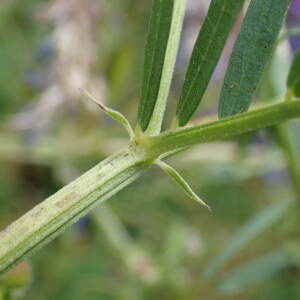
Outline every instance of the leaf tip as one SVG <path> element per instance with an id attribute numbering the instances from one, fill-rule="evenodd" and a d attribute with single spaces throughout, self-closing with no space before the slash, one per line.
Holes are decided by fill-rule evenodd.
<path id="1" fill-rule="evenodd" d="M 91 95 L 88 91 L 82 88 L 79 88 L 79 89 L 87 98 L 88 99 L 95 103 L 102 111 L 107 112 L 107 110 L 105 106 L 106 105 L 103 105 L 100 101 L 95 99 L 95 97 Z"/>
<path id="2" fill-rule="evenodd" d="M 183 177 L 173 168 L 164 162 L 160 160 L 156 161 L 156 164 L 164 171 L 177 183 L 179 187 L 181 187 L 184 192 L 192 199 L 196 201 L 205 207 L 210 211 L 212 211 L 211 210 L 210 206 L 205 203 L 202 199 L 200 199 Z"/>
<path id="3" fill-rule="evenodd" d="M 197 196 L 198 197 L 193 197 L 194 201 L 195 200 L 207 209 L 208 209 L 209 212 L 212 212 L 212 208 L 205 202 Z"/>
<path id="4" fill-rule="evenodd" d="M 99 106 L 101 110 L 112 118 L 116 121 L 123 126 L 128 133 L 131 141 L 132 140 L 135 138 L 135 134 L 129 122 L 123 114 L 106 106 L 99 101 L 94 98 L 89 92 L 83 89 L 81 89 L 85 96 L 86 94 L 87 98 L 94 102 L 95 104 Z"/>

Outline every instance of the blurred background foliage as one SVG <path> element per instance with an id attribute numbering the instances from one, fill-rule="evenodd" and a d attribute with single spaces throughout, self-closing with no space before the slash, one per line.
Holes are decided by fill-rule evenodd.
<path id="1" fill-rule="evenodd" d="M 154 168 L 133 184 L 101 206 L 31 258 L 29 262 L 20 265 L 0 281 L 0 299 L 62 299 L 66 300 L 99 299 L 202 299 L 210 300 L 233 299 L 265 300 L 300 299 L 300 241 L 299 236 L 300 166 L 300 122 L 294 121 L 276 128 L 266 129 L 228 141 L 198 146 L 171 159 L 171 164 L 181 171 L 198 193 L 214 210 L 210 213 L 181 193 L 158 168 Z M 79 89 L 84 88 L 109 105 L 121 111 L 135 124 L 143 63 L 143 55 L 150 1 L 118 0 L 103 1 L 93 0 L 30 0 L 26 1 L 3 0 L 0 4 L 0 224 L 2 228 L 126 143 L 126 132 L 100 112 L 95 105 L 86 101 Z M 199 28 L 208 8 L 209 1 L 189 0 L 183 36 L 166 121 L 167 126 L 172 117 L 190 54 Z M 299 44 L 297 35 L 281 41 L 266 72 L 257 99 L 266 103 L 283 94 L 289 63 Z M 228 58 L 239 26 L 239 21 L 233 32 L 197 116 L 203 120 L 216 113 L 216 105 Z M 295 28 L 300 21 L 300 0 L 294 0 L 287 21 L 286 28 Z"/>

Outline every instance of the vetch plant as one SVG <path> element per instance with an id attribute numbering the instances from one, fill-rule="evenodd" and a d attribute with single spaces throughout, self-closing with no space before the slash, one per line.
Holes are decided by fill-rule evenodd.
<path id="1" fill-rule="evenodd" d="M 4 273 L 16 264 L 45 245 L 97 205 L 106 200 L 138 178 L 145 171 L 155 164 L 159 166 L 192 198 L 208 207 L 195 193 L 179 173 L 162 160 L 196 144 L 226 139 L 261 128 L 275 125 L 291 119 L 300 117 L 299 82 L 299 55 L 297 58 L 288 81 L 287 100 L 246 112 L 258 87 L 264 69 L 270 59 L 291 0 L 251 0 L 229 63 L 220 99 L 219 112 L 221 119 L 193 126 L 187 125 L 199 105 L 224 47 L 230 32 L 246 1 L 240 0 L 212 0 L 208 13 L 199 33 L 188 68 L 173 123 L 169 130 L 161 132 L 163 119 L 172 79 L 185 12 L 186 0 L 153 0 L 146 47 L 141 97 L 138 110 L 138 123 L 134 131 L 123 115 L 103 105 L 86 92 L 87 96 L 95 102 L 106 113 L 122 124 L 129 133 L 130 139 L 128 146 L 115 153 L 38 205 L 10 225 L 0 233 L 0 274 Z"/>

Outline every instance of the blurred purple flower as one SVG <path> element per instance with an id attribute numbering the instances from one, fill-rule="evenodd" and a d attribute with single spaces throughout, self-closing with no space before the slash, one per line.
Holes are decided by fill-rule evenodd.
<path id="1" fill-rule="evenodd" d="M 291 13 L 298 17 L 299 19 L 300 17 L 300 1 L 298 0 L 293 0 L 290 8 Z"/>
<path id="2" fill-rule="evenodd" d="M 287 24 L 288 28 L 292 28 L 300 25 L 300 0 L 293 0 L 288 14 L 287 20 Z M 300 37 L 299 35 L 295 35 L 290 37 L 290 42 L 294 53 L 296 52 L 300 45 Z"/>

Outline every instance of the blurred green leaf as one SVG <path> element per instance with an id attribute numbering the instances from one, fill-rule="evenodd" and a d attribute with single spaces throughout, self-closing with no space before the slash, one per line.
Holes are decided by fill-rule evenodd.
<path id="1" fill-rule="evenodd" d="M 300 71 L 300 52 L 297 54 L 292 67 L 290 69 L 290 53 L 283 52 L 284 48 L 277 47 L 272 62 L 269 74 L 269 78 L 272 90 L 273 96 L 278 97 L 286 94 L 286 99 L 293 95 L 293 91 L 291 88 L 295 82 L 297 86 L 297 76 L 299 80 L 298 85 L 300 82 L 300 76 L 296 73 Z M 280 145 L 285 155 L 291 175 L 291 178 L 300 197 L 300 120 L 293 120 L 286 123 L 281 124 L 277 126 L 277 131 Z M 288 76 L 288 80 L 287 84 L 289 88 L 288 92 L 286 93 L 286 79 Z"/>
<path id="2" fill-rule="evenodd" d="M 268 281 L 264 287 L 263 288 L 259 287 L 258 293 L 255 293 L 255 296 L 250 298 L 252 300 L 271 300 L 294 299 L 299 299 L 299 285 L 297 279 L 295 280 L 290 280 L 289 276 L 280 276 L 280 278 L 278 278 Z"/>
<path id="3" fill-rule="evenodd" d="M 289 130 L 288 134 L 290 141 L 293 153 L 294 159 L 295 157 L 294 163 L 298 168 L 300 174 L 300 140 L 299 136 L 300 132 L 300 124 L 299 120 L 294 120 L 296 121 L 290 121 L 287 126 L 288 126 Z"/>
<path id="4" fill-rule="evenodd" d="M 232 293 L 239 292 L 249 287 L 254 284 L 269 279 L 281 271 L 291 266 L 291 261 L 288 255 L 283 250 L 279 250 L 267 254 L 254 259 L 238 267 L 227 273 L 225 273 L 217 288 L 220 292 L 225 293 Z"/>
<path id="5" fill-rule="evenodd" d="M 203 96 L 221 54 L 230 32 L 239 13 L 244 3 L 244 0 L 212 0 L 207 16 L 202 26 L 195 44 L 192 55 L 186 75 L 185 80 L 179 102 L 177 106 L 177 118 L 180 126 L 184 126 L 190 119 L 197 108 Z"/>
<path id="6" fill-rule="evenodd" d="M 292 180 L 297 191 L 300 196 L 300 120 L 294 120 L 281 125 L 277 127 L 277 130 L 282 148 L 285 153 L 289 168 L 292 175 Z"/>
<path id="7" fill-rule="evenodd" d="M 161 252 L 162 253 L 161 258 L 161 264 L 164 269 L 168 272 L 176 270 L 176 269 L 183 258 L 185 253 L 184 244 L 187 231 L 183 224 L 179 222 L 175 222 L 171 224 L 171 225 L 167 233 Z"/>
<path id="8" fill-rule="evenodd" d="M 173 0 L 153 0 L 152 9 L 146 45 L 143 77 L 141 98 L 139 103 L 138 118 L 138 122 L 143 132 L 146 130 L 150 121 L 152 113 L 154 109 L 159 90 L 163 67 L 165 55 L 171 24 L 173 8 Z"/>
<path id="9" fill-rule="evenodd" d="M 300 97 L 300 52 L 299 50 L 295 57 L 292 65 L 290 71 L 287 82 L 287 86 L 289 90 L 291 90 L 293 95 L 297 97 Z"/>
<path id="10" fill-rule="evenodd" d="M 28 262 L 22 262 L 11 270 L 4 276 L 0 279 L 0 284 L 2 284 L 10 289 L 22 289 L 26 287 L 30 282 L 32 277 L 32 271 L 31 267 Z"/>
<path id="11" fill-rule="evenodd" d="M 219 117 L 225 117 L 247 111 L 250 105 L 251 100 L 257 88 L 266 65 L 272 53 L 287 10 L 290 4 L 291 0 L 252 0 L 250 4 L 232 53 L 221 94 L 219 108 Z"/>
<path id="12" fill-rule="evenodd" d="M 4 288 L 6 287 L 0 286 L 0 300 L 6 300 L 8 296 L 7 295 L 7 290 Z"/>
<path id="13" fill-rule="evenodd" d="M 27 262 L 22 262 L 12 269 L 10 271 L 0 278 L 0 300 L 5 299 L 9 300 L 10 299 L 14 299 L 16 298 L 12 296 L 18 294 L 20 298 L 24 295 L 28 288 L 32 280 L 32 270 L 31 265 Z"/>
<path id="14" fill-rule="evenodd" d="M 219 270 L 223 267 L 232 256 L 240 251 L 244 247 L 250 243 L 250 241 L 272 226 L 285 212 L 290 206 L 292 202 L 290 201 L 285 200 L 274 203 L 272 206 L 266 208 L 258 213 L 245 224 L 239 230 L 222 250 L 220 254 L 215 257 L 204 269 L 203 274 L 202 274 L 205 279 L 209 279 Z"/>
<path id="15" fill-rule="evenodd" d="M 290 52 L 286 50 L 286 45 L 283 43 L 277 45 L 277 47 L 274 52 L 270 65 L 266 74 L 267 78 L 269 82 L 268 84 L 270 88 L 269 93 L 266 98 L 269 98 L 274 100 L 279 97 L 283 98 L 286 93 L 287 80 L 290 70 L 291 65 L 290 58 Z M 267 86 L 264 86 L 262 90 L 266 90 Z"/>

